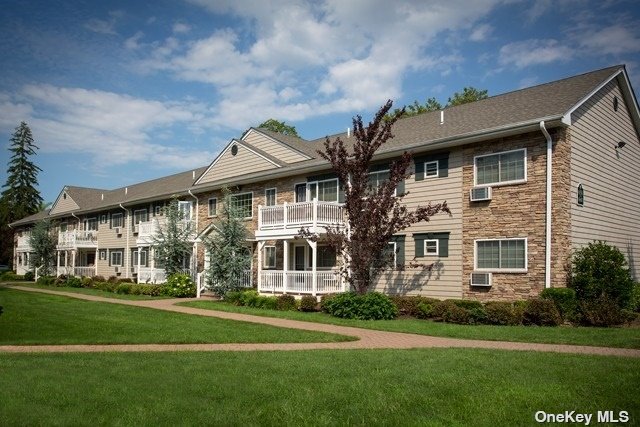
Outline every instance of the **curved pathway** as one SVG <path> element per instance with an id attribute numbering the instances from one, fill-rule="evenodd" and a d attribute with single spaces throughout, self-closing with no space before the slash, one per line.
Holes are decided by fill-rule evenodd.
<path id="1" fill-rule="evenodd" d="M 19 286 L 7 286 L 23 291 L 61 295 L 79 299 L 150 308 L 181 313 L 256 323 L 286 328 L 326 332 L 357 337 L 358 341 L 326 343 L 301 343 L 279 344 L 275 343 L 247 344 L 125 344 L 103 345 L 31 345 L 27 346 L 13 345 L 0 346 L 0 352 L 127 352 L 150 351 L 154 352 L 173 351 L 237 351 L 335 349 L 399 349 L 422 348 L 474 348 L 583 354 L 634 357 L 640 357 L 640 350 L 634 349 L 569 345 L 459 339 L 437 337 L 405 333 L 381 331 L 334 325 L 201 309 L 174 305 L 178 302 L 191 301 L 197 299 L 130 300 L 126 300 Z"/>

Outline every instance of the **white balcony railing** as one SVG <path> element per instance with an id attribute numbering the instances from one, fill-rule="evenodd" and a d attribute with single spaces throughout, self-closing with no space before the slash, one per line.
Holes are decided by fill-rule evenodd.
<path id="1" fill-rule="evenodd" d="M 247 288 L 253 288 L 253 272 L 250 270 L 245 270 L 243 273 L 241 278 L 238 284 L 240 287 Z M 200 297 L 202 291 L 211 287 L 207 283 L 206 276 L 206 272 L 201 272 L 197 274 L 197 296 Z"/>
<path id="2" fill-rule="evenodd" d="M 22 236 L 18 237 L 16 250 L 20 252 L 31 252 L 32 248 L 30 242 L 30 236 L 28 235 L 24 235 L 26 236 Z"/>
<path id="3" fill-rule="evenodd" d="M 70 248 L 89 247 L 87 248 L 97 247 L 97 231 L 92 231 L 72 230 L 70 231 L 60 232 L 58 236 L 58 248 Z"/>
<path id="4" fill-rule="evenodd" d="M 258 230 L 295 229 L 305 226 L 313 227 L 318 226 L 328 226 L 326 225 L 339 226 L 344 225 L 345 221 L 344 209 L 342 205 L 334 202 L 325 202 L 315 199 L 310 202 L 303 202 L 270 206 L 259 206 Z"/>
<path id="5" fill-rule="evenodd" d="M 288 293 L 313 294 L 311 295 L 345 292 L 344 283 L 338 271 L 316 271 L 316 286 L 315 291 L 313 285 L 313 272 L 309 271 L 262 271 L 258 292 Z"/>
<path id="6" fill-rule="evenodd" d="M 138 283 L 146 283 L 157 284 L 166 282 L 166 278 L 165 269 L 161 268 L 141 267 L 137 270 L 138 276 Z M 190 269 L 182 269 L 181 273 L 189 275 L 193 277 L 192 273 Z"/>
<path id="7" fill-rule="evenodd" d="M 137 245 L 151 245 L 159 236 L 160 227 L 164 227 L 166 223 L 166 219 L 154 219 L 150 221 L 141 222 L 133 226 L 135 232 L 137 229 Z M 191 231 L 189 238 L 195 238 L 196 230 L 196 222 L 191 220 L 192 221 L 180 221 L 178 224 L 178 228 L 182 231 L 189 228 Z"/>

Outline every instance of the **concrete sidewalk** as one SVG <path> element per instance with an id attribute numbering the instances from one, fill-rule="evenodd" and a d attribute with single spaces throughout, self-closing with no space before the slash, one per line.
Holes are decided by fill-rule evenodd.
<path id="1" fill-rule="evenodd" d="M 125 300 L 18 286 L 6 286 L 23 291 L 60 295 L 85 300 L 150 308 L 181 313 L 227 319 L 268 325 L 286 328 L 318 331 L 357 337 L 358 341 L 329 343 L 253 344 L 168 344 L 62 345 L 0 346 L 0 352 L 83 352 L 190 351 L 251 351 L 333 349 L 399 349 L 422 348 L 474 348 L 583 354 L 634 357 L 640 357 L 640 349 L 631 349 L 569 345 L 473 340 L 435 337 L 406 333 L 389 332 L 325 324 L 201 309 L 174 305 L 178 302 L 191 301 L 197 299 L 129 300 Z"/>

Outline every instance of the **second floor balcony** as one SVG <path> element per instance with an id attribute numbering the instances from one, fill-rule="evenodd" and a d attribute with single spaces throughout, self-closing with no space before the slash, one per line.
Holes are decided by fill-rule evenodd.
<path id="1" fill-rule="evenodd" d="M 24 235 L 26 236 L 22 236 L 18 237 L 16 250 L 19 252 L 31 252 L 32 248 L 30 242 L 30 236 L 28 235 Z"/>
<path id="2" fill-rule="evenodd" d="M 136 242 L 138 246 L 151 245 L 155 241 L 161 237 L 161 230 L 166 233 L 166 218 L 154 219 L 150 221 L 138 222 L 140 223 L 134 225 L 134 233 L 137 233 Z M 177 226 L 180 231 L 189 230 L 189 239 L 194 239 L 196 234 L 196 225 L 195 221 L 189 220 L 182 220 L 177 223 Z"/>
<path id="3" fill-rule="evenodd" d="M 97 231 L 93 230 L 86 231 L 80 230 L 70 230 L 68 231 L 59 232 L 58 239 L 58 249 L 94 248 L 97 248 Z"/>
<path id="4" fill-rule="evenodd" d="M 343 205 L 338 203 L 319 201 L 315 199 L 309 202 L 285 203 L 281 205 L 267 206 L 259 206 L 258 211 L 258 228 L 256 231 L 256 237 L 264 237 L 291 234 L 296 234 L 299 229 L 304 227 L 313 233 L 321 233 L 326 232 L 326 227 L 341 227 L 346 225 L 346 219 Z"/>

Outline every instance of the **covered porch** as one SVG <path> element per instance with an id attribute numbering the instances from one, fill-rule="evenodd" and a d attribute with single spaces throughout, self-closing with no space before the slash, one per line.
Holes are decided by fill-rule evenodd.
<path id="1" fill-rule="evenodd" d="M 318 295 L 343 292 L 346 290 L 346 284 L 339 272 L 338 265 L 338 256 L 333 248 L 321 241 L 314 242 L 308 239 L 286 239 L 273 241 L 258 241 L 257 247 L 258 267 L 258 282 L 257 290 L 262 293 L 303 294 Z"/>
<path id="2" fill-rule="evenodd" d="M 58 276 L 63 275 L 70 275 L 82 277 L 89 277 L 97 275 L 96 264 L 96 249 L 74 249 L 70 250 L 57 250 L 57 264 L 56 272 Z"/>

